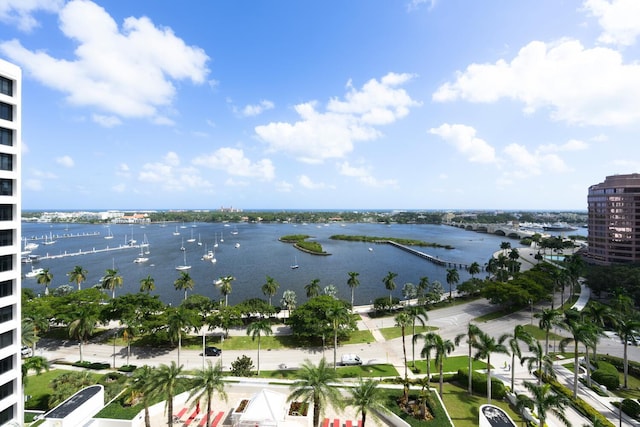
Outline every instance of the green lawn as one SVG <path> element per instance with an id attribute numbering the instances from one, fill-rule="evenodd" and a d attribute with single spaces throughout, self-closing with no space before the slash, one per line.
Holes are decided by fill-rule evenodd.
<path id="1" fill-rule="evenodd" d="M 60 369 L 52 369 L 47 372 L 45 371 L 38 375 L 29 375 L 27 379 L 27 384 L 25 387 L 25 396 L 32 396 L 25 404 L 26 409 L 38 409 L 45 410 L 47 407 L 48 397 L 53 391 L 50 386 L 51 381 L 61 375 L 71 371 Z M 91 374 L 96 382 L 103 374 Z"/>
<path id="2" fill-rule="evenodd" d="M 546 337 L 546 331 L 537 327 L 534 320 L 534 325 L 528 324 L 523 325 L 525 331 L 532 335 L 536 339 L 544 346 L 544 342 Z M 550 332 L 549 337 L 549 342 L 551 343 L 555 340 L 561 340 L 563 337 L 552 332 Z"/>
<path id="3" fill-rule="evenodd" d="M 341 378 L 350 378 L 369 377 L 373 378 L 392 377 L 396 377 L 400 375 L 392 365 L 388 364 L 381 364 L 379 365 L 369 365 L 359 366 L 339 367 L 337 368 L 338 376 Z M 286 379 L 295 379 L 295 370 L 276 370 L 274 371 L 260 371 L 260 378 Z"/>
<path id="4" fill-rule="evenodd" d="M 402 336 L 402 328 L 394 326 L 393 327 L 381 328 L 379 330 L 385 339 L 388 340 L 394 339 Z M 415 332 L 417 334 L 429 331 L 434 331 L 439 329 L 436 327 L 424 326 L 420 325 L 416 325 Z M 405 329 L 405 335 L 406 339 L 410 342 L 411 337 L 413 330 L 412 326 Z"/>
<path id="5" fill-rule="evenodd" d="M 443 400 L 448 413 L 452 420 L 455 427 L 474 427 L 478 426 L 478 412 L 481 405 L 487 403 L 486 396 L 480 396 L 475 394 L 471 396 L 468 395 L 466 388 L 450 383 L 445 383 L 443 389 Z M 507 413 L 517 425 L 522 425 L 523 421 L 519 415 L 514 411 L 510 407 L 506 402 L 498 400 L 492 399 L 492 404 L 499 407 L 507 412 Z"/>
<path id="6" fill-rule="evenodd" d="M 456 372 L 460 369 L 464 369 L 468 368 L 468 356 L 455 356 L 451 357 L 447 357 L 444 361 L 443 366 L 443 372 Z M 420 373 L 426 373 L 426 360 L 416 360 L 416 367 L 420 369 Z M 474 370 L 481 369 L 486 369 L 486 363 L 482 361 L 474 360 L 472 366 Z M 430 369 L 431 375 L 438 374 L 438 370 L 433 359 L 430 362 Z M 409 366 L 411 366 L 411 362 L 409 362 Z"/>

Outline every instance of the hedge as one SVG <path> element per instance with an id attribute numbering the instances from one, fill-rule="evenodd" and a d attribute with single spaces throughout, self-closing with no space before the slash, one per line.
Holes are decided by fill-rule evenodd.
<path id="1" fill-rule="evenodd" d="M 598 364 L 601 360 L 609 363 L 616 367 L 617 370 L 622 373 L 624 368 L 624 360 L 625 359 L 608 355 L 600 355 L 599 353 L 598 358 Z M 640 377 L 640 363 L 635 361 L 628 360 L 628 373 L 633 376 Z"/>
<path id="2" fill-rule="evenodd" d="M 574 408 L 591 420 L 597 419 L 601 422 L 603 426 L 610 427 L 615 427 L 615 425 L 609 421 L 606 417 L 592 407 L 581 398 L 573 399 L 573 391 L 561 384 L 557 380 L 545 375 L 543 378 L 544 381 L 550 384 L 556 393 L 561 394 L 569 398 L 572 403 Z"/>
<path id="3" fill-rule="evenodd" d="M 597 362 L 597 369 L 592 373 L 591 378 L 596 382 L 604 386 L 609 390 L 616 390 L 620 385 L 619 374 L 617 368 L 612 364 L 602 360 Z"/>
<path id="4" fill-rule="evenodd" d="M 637 401 L 630 399 L 626 398 L 621 401 L 621 408 L 624 413 L 631 417 L 635 419 L 640 415 L 640 403 L 636 402 Z"/>
<path id="5" fill-rule="evenodd" d="M 472 374 L 472 390 L 480 394 L 487 395 L 487 386 L 488 378 L 486 374 L 474 371 Z M 492 377 L 491 386 L 491 394 L 493 399 L 503 399 L 506 395 L 506 387 L 500 379 Z M 458 381 L 463 384 L 468 384 L 468 369 L 458 369 Z"/>
<path id="6" fill-rule="evenodd" d="M 108 363 L 90 362 L 84 361 L 82 362 L 78 361 L 74 363 L 73 362 L 72 366 L 95 370 L 109 369 L 112 366 Z"/>

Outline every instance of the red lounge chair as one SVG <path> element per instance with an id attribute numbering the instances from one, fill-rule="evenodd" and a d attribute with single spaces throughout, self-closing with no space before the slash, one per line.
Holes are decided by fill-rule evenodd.
<path id="1" fill-rule="evenodd" d="M 188 408 L 186 407 L 182 408 L 177 414 L 176 417 L 178 418 L 182 418 L 183 415 L 187 412 Z"/>
<path id="2" fill-rule="evenodd" d="M 362 420 L 359 420 L 358 423 L 358 427 L 362 427 Z"/>
<path id="3" fill-rule="evenodd" d="M 189 426 L 195 419 L 199 412 L 196 409 L 183 424 L 185 426 Z"/>
<path id="4" fill-rule="evenodd" d="M 347 420 L 346 423 L 346 427 L 352 427 L 352 422 L 351 420 Z"/>
<path id="5" fill-rule="evenodd" d="M 206 424 L 207 420 L 207 416 L 205 413 L 203 417 L 200 421 L 198 425 L 200 427 L 204 427 Z M 214 412 L 215 411 L 211 411 L 210 413 L 210 417 L 212 417 Z"/>
<path id="6" fill-rule="evenodd" d="M 326 417 L 323 421 L 322 427 L 329 427 L 329 419 L 327 418 Z"/>
<path id="7" fill-rule="evenodd" d="M 340 420 L 338 419 L 334 419 L 333 426 L 334 427 L 338 427 L 342 426 L 340 424 Z"/>

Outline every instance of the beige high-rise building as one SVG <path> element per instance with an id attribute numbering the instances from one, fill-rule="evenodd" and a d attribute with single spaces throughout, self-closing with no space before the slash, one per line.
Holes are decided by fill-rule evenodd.
<path id="1" fill-rule="evenodd" d="M 604 182 L 590 186 L 588 193 L 588 251 L 587 260 L 595 263 L 604 265 L 640 262 L 640 174 L 634 173 L 632 174 L 607 176 Z"/>

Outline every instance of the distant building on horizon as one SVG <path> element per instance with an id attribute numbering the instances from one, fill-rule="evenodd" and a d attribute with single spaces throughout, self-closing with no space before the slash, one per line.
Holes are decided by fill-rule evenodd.
<path id="1" fill-rule="evenodd" d="M 21 365 L 21 254 L 22 249 L 21 232 L 21 116 L 21 99 L 22 73 L 20 67 L 0 59 L 0 282 L 0 425 L 23 425 L 23 403 Z"/>
<path id="2" fill-rule="evenodd" d="M 586 259 L 591 262 L 604 265 L 640 262 L 640 173 L 607 176 L 604 182 L 590 186 L 588 192 L 588 240 L 588 253 Z"/>

